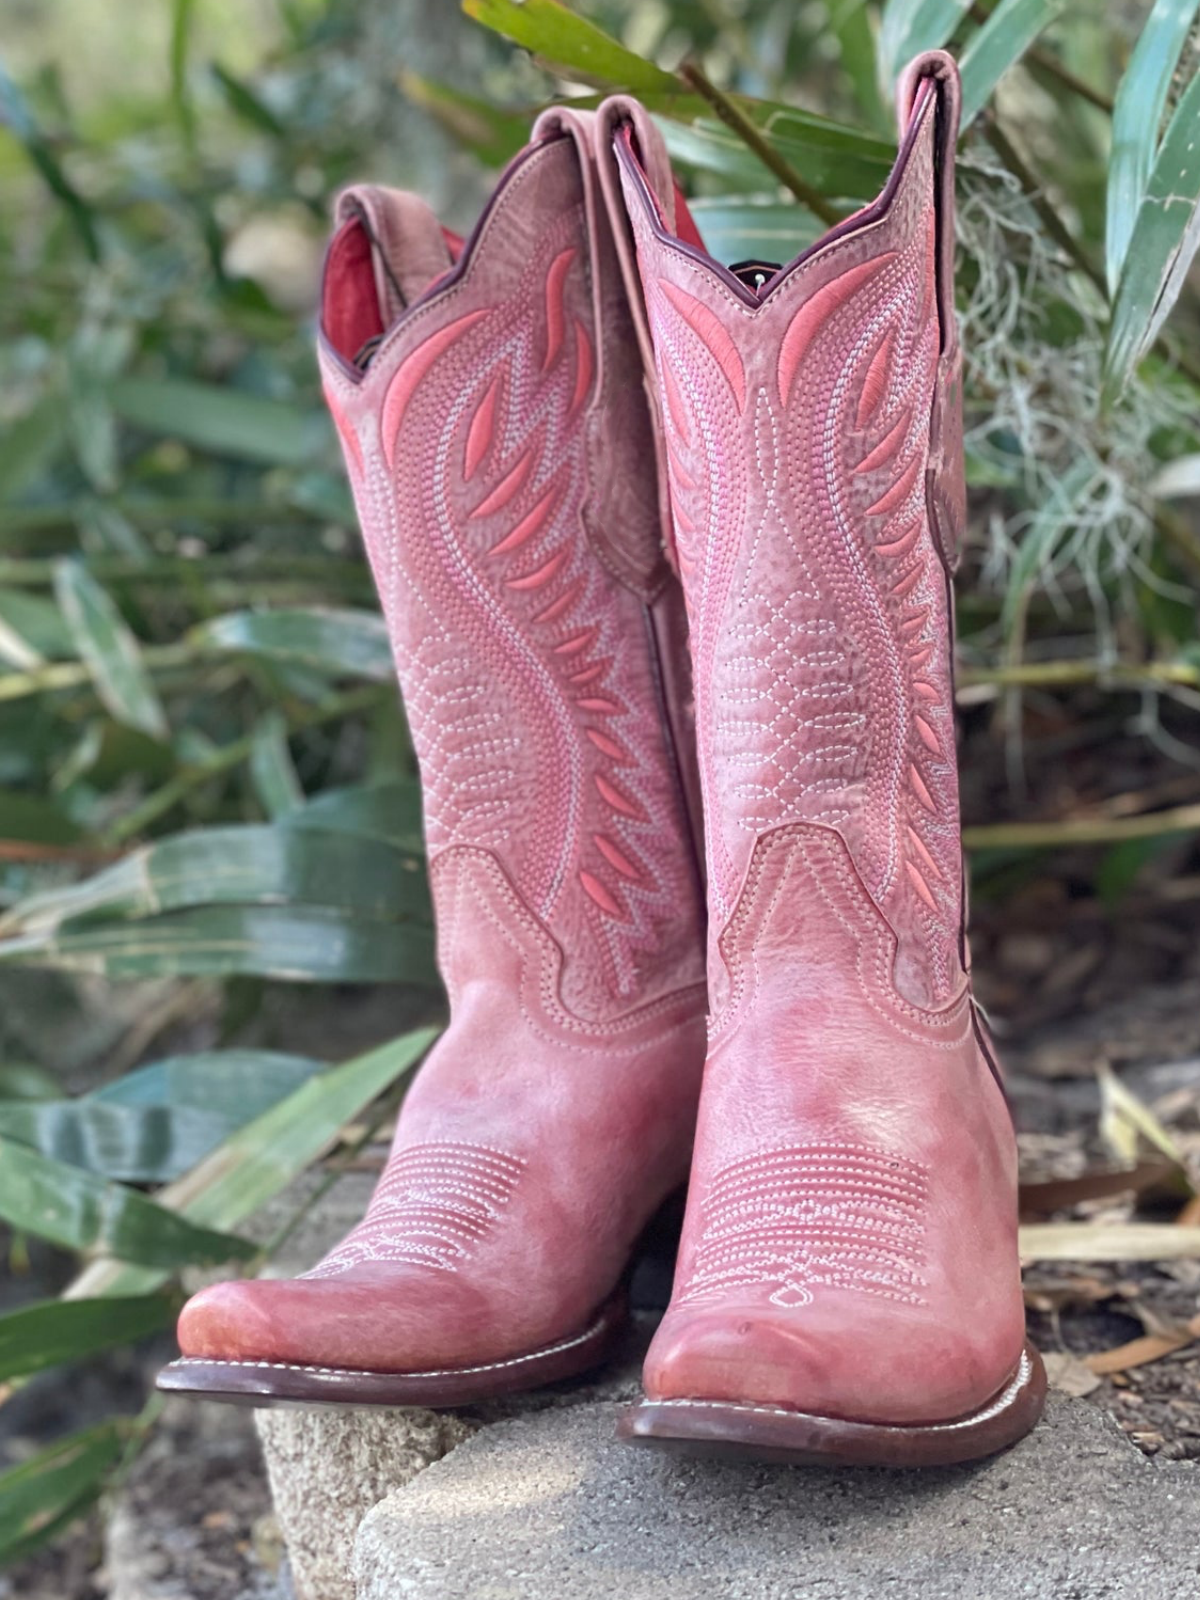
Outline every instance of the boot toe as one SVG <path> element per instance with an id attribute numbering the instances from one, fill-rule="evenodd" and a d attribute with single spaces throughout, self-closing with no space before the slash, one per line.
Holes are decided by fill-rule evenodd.
<path id="1" fill-rule="evenodd" d="M 649 1350 L 644 1371 L 645 1394 L 652 1401 L 693 1399 L 795 1411 L 818 1416 L 892 1425 L 919 1425 L 958 1419 L 984 1405 L 1005 1383 L 1020 1356 L 1020 1344 L 1002 1360 L 933 1324 L 899 1323 L 885 1331 L 866 1318 L 807 1322 L 769 1306 L 748 1305 L 680 1311 L 665 1318 Z"/>

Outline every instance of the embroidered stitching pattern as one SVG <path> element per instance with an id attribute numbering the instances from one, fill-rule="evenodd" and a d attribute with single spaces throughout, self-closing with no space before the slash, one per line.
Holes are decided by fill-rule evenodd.
<path id="1" fill-rule="evenodd" d="M 903 956 L 890 983 L 904 983 L 906 999 L 937 1009 L 960 989 L 961 868 L 945 581 L 925 502 L 938 348 L 934 285 L 931 141 L 927 123 L 888 215 L 853 242 L 826 250 L 756 308 L 747 308 L 695 262 L 675 254 L 653 233 L 642 197 L 623 168 L 664 401 L 662 412 L 677 543 L 688 596 L 697 668 L 697 719 L 713 906 L 717 925 L 729 919 L 755 839 L 769 829 L 800 820 L 835 828 L 845 840 L 868 892 L 897 933 Z M 745 403 L 730 373 L 746 375 Z"/>
<path id="2" fill-rule="evenodd" d="M 705 1193 L 695 1260 L 679 1305 L 720 1298 L 741 1290 L 773 1287 L 769 1302 L 786 1310 L 811 1304 L 821 1288 L 847 1290 L 924 1306 L 924 1215 L 928 1197 L 928 1167 L 870 1146 L 828 1142 L 808 1146 L 767 1150 L 724 1168 Z"/>
<path id="3" fill-rule="evenodd" d="M 392 1155 L 362 1222 L 315 1268 L 302 1276 L 329 1279 L 366 1262 L 385 1262 L 457 1272 L 503 1214 L 527 1162 L 490 1146 L 468 1141 L 451 1141 L 411 1146 Z"/>
<path id="4" fill-rule="evenodd" d="M 583 202 L 559 209 L 518 283 L 495 306 L 468 310 L 456 285 L 441 327 L 422 309 L 424 335 L 389 372 L 379 356 L 366 381 L 387 384 L 382 404 L 367 412 L 347 450 L 422 772 L 430 858 L 457 844 L 492 849 L 567 956 L 564 984 L 571 1006 L 597 1016 L 608 1009 L 601 988 L 624 1000 L 638 993 L 644 954 L 659 951 L 665 926 L 678 923 L 684 861 L 674 842 L 679 830 L 678 799 L 662 742 L 651 662 L 628 642 L 646 637 L 642 602 L 598 560 L 583 527 L 590 496 L 587 417 L 599 374 Z M 599 959 L 575 960 L 590 943 Z"/>

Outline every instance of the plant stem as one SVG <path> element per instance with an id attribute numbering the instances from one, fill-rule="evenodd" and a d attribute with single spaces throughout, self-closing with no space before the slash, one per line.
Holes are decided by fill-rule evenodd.
<path id="1" fill-rule="evenodd" d="M 828 225 L 832 226 L 842 220 L 839 212 L 803 178 L 788 163 L 769 143 L 754 124 L 735 103 L 712 83 L 694 62 L 685 62 L 679 69 L 679 74 L 713 109 L 717 116 L 731 128 L 792 194 Z"/>
<path id="2" fill-rule="evenodd" d="M 194 790 L 247 761 L 252 753 L 255 741 L 252 736 L 245 736 L 216 750 L 203 762 L 185 769 L 114 823 L 102 836 L 101 845 L 109 847 L 125 843 L 172 809 Z M 374 685 L 333 697 L 290 718 L 287 731 L 296 732 L 317 727 L 372 708 L 392 690 L 387 686 Z"/>
<path id="3" fill-rule="evenodd" d="M 1147 686 L 1171 686 L 1200 687 L 1200 667 L 1185 663 L 1152 662 L 1148 663 L 1104 663 L 1091 660 L 1056 661 L 1015 663 L 992 669 L 960 669 L 957 678 L 958 687 L 1037 688 L 1049 689 L 1093 685 L 1114 690 Z"/>
<path id="4" fill-rule="evenodd" d="M 1192 805 L 1128 818 L 1088 818 L 1072 820 L 987 825 L 963 828 L 963 845 L 968 850 L 997 849 L 1034 849 L 1113 844 L 1133 839 L 1153 838 L 1176 833 L 1200 832 L 1200 805 Z"/>
<path id="5" fill-rule="evenodd" d="M 195 580 L 205 583 L 213 579 L 232 579 L 252 586 L 263 580 L 299 582 L 309 578 L 322 585 L 354 583 L 367 587 L 369 580 L 365 564 L 343 557 L 319 555 L 262 554 L 252 556 L 218 553 L 195 557 L 152 557 L 142 560 L 125 556 L 101 555 L 84 558 L 88 571 L 99 580 L 144 584 L 167 584 Z M 52 587 L 58 562 L 55 558 L 0 558 L 0 587 L 40 588 Z"/>
<path id="6" fill-rule="evenodd" d="M 1006 167 L 1018 181 L 1049 235 L 1099 290 L 1107 302 L 1107 286 L 1102 273 L 1088 258 L 1062 221 L 1051 202 L 1047 199 L 1040 180 L 1013 145 L 997 121 L 994 112 L 987 112 L 981 119 L 984 135 Z"/>
<path id="7" fill-rule="evenodd" d="M 1053 52 L 1035 44 L 1025 51 L 1024 61 L 1039 68 L 1047 75 L 1056 79 L 1061 85 L 1111 116 L 1114 108 L 1113 101 L 1070 70 Z M 995 6 L 975 0 L 968 8 L 969 17 L 981 26 L 990 20 Z"/>
<path id="8" fill-rule="evenodd" d="M 92 672 L 83 662 L 73 661 L 52 664 L 0 677 L 0 702 L 11 701 L 44 692 L 75 688 L 93 684 Z M 201 653 L 192 645 L 170 645 L 145 648 L 142 653 L 142 663 L 152 670 L 162 670 L 193 664 Z"/>
<path id="9" fill-rule="evenodd" d="M 221 524 L 242 523 L 249 525 L 308 523 L 327 519 L 296 506 L 213 498 L 173 499 L 117 499 L 111 503 L 132 523 L 140 528 L 157 526 L 185 519 Z M 73 529 L 90 502 L 67 502 L 49 505 L 4 508 L 0 529 L 7 534 Z"/>

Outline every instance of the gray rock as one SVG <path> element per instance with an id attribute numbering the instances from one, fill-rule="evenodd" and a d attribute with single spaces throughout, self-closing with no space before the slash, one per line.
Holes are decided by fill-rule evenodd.
<path id="1" fill-rule="evenodd" d="M 471 1436 L 475 1425 L 454 1415 L 423 1410 L 303 1409 L 290 1407 L 259 1411 L 255 1415 L 266 1461 L 276 1516 L 287 1547 L 291 1577 L 297 1600 L 356 1600 L 350 1565 L 356 1530 L 369 1509 Z"/>
<path id="2" fill-rule="evenodd" d="M 877 1600 L 1165 1600 L 1200 1593 L 1200 1559 L 1195 1532 L 1200 1514 L 1200 1478 L 1187 1466 L 1158 1466 L 1139 1455 L 1100 1410 L 1053 1395 L 1044 1424 L 1014 1451 L 977 1466 L 919 1473 L 781 1468 L 659 1455 L 620 1444 L 612 1437 L 617 1405 L 589 1404 L 495 1423 L 379 1505 L 360 1526 L 355 1555 L 356 1600 L 684 1600 Z"/>

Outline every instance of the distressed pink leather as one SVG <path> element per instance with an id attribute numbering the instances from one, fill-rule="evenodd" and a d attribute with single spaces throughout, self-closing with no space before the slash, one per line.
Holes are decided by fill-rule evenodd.
<path id="1" fill-rule="evenodd" d="M 549 113 L 504 176 L 465 250 L 416 198 L 374 188 L 345 193 L 327 267 L 320 362 L 389 629 L 421 777 L 441 968 L 452 1018 L 405 1100 L 389 1162 L 363 1222 L 304 1278 L 216 1285 L 190 1301 L 179 1326 L 185 1356 L 418 1373 L 494 1363 L 577 1335 L 618 1283 L 638 1233 L 664 1197 L 686 1178 L 704 1053 L 703 901 L 680 768 L 690 757 L 685 690 L 665 694 L 659 642 L 678 635 L 683 601 L 664 557 L 642 368 L 595 173 L 594 128 L 587 118 Z M 364 372 L 353 359 L 377 343 Z"/>
<path id="2" fill-rule="evenodd" d="M 926 1424 L 964 1417 L 1024 1378 L 1024 1322 L 1016 1243 L 1016 1152 L 1010 1118 L 972 1001 L 966 950 L 953 705 L 951 572 L 963 519 L 958 347 L 953 307 L 953 162 L 959 88 L 953 62 L 941 53 L 921 58 L 902 88 L 902 153 L 883 196 L 755 292 L 671 230 L 669 198 L 621 101 L 605 108 L 636 248 L 661 395 L 676 540 L 691 628 L 708 871 L 710 1039 L 687 1216 L 673 1299 L 644 1366 L 650 1401 L 721 1400 L 876 1423 Z"/>

